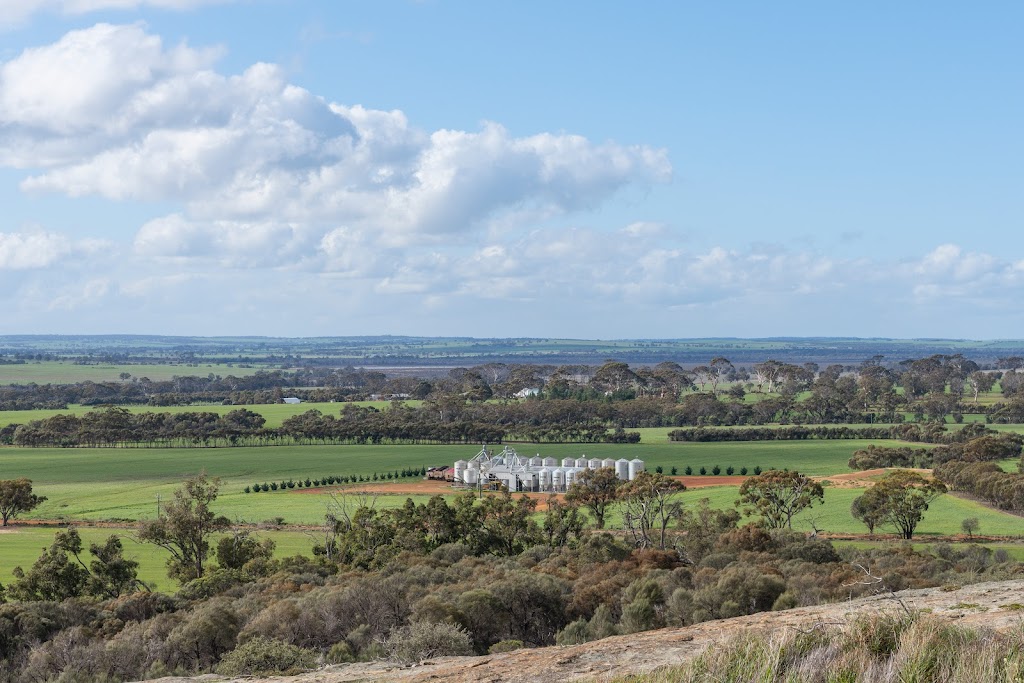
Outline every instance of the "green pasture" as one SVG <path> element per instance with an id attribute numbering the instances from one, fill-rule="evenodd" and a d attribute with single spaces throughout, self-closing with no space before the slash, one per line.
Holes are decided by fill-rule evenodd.
<path id="1" fill-rule="evenodd" d="M 140 562 L 138 578 L 162 591 L 174 591 L 178 585 L 167 577 L 165 563 L 169 554 L 161 548 L 134 540 L 132 529 L 119 529 L 80 527 L 79 531 L 86 549 L 92 543 L 103 543 L 108 536 L 115 534 L 121 538 L 125 557 Z M 18 566 L 28 569 L 44 549 L 49 547 L 58 528 L 45 526 L 15 526 L 0 531 L 0 584 L 6 584 L 13 580 L 11 571 Z M 275 530 L 257 532 L 257 536 L 272 538 L 276 545 L 275 556 L 284 557 L 300 554 L 309 555 L 313 544 L 313 538 L 301 531 Z M 82 559 L 88 563 L 90 557 L 87 550 Z"/>
<path id="2" fill-rule="evenodd" d="M 123 406 L 130 412 L 136 414 L 150 412 L 178 414 L 188 412 L 210 412 L 222 415 L 242 408 L 261 414 L 267 421 L 265 427 L 279 427 L 287 418 L 304 413 L 310 410 L 318 410 L 324 414 L 339 415 L 344 407 L 350 405 L 387 409 L 391 403 L 387 401 L 362 401 L 358 402 L 332 402 L 322 403 L 308 402 L 293 404 L 226 405 L 220 404 L 179 406 Z M 0 411 L 0 427 L 12 424 L 24 424 L 33 420 L 41 420 L 60 414 L 72 414 L 80 416 L 94 410 L 104 410 L 91 406 L 71 405 L 66 409 Z M 423 401 L 406 401 L 407 404 L 414 407 L 420 405 Z"/>
<path id="3" fill-rule="evenodd" d="M 185 478 L 202 472 L 222 478 L 222 504 L 233 519 L 256 522 L 281 515 L 291 523 L 318 521 L 324 510 L 315 497 L 294 490 L 245 495 L 244 488 L 257 483 L 358 474 L 365 476 L 412 467 L 443 465 L 474 456 L 480 446 L 422 445 L 344 446 L 291 446 L 177 449 L 137 448 L 95 449 L 38 449 L 9 447 L 0 449 L 0 470 L 5 478 L 27 477 L 32 480 L 36 491 L 49 499 L 30 515 L 38 519 L 134 519 L 155 515 L 157 495 L 166 500 Z M 817 476 L 847 472 L 847 460 L 855 449 L 865 447 L 870 441 L 843 441 L 683 443 L 514 445 L 522 456 L 538 454 L 546 457 L 641 458 L 652 471 L 660 465 L 667 474 L 674 465 L 680 475 L 689 464 L 696 474 L 703 465 L 709 473 L 714 466 L 742 468 L 789 468 Z"/>
<path id="4" fill-rule="evenodd" d="M 950 495 L 943 495 L 933 502 L 915 533 L 915 539 L 926 540 L 929 536 L 961 534 L 961 521 L 969 516 L 979 519 L 980 528 L 977 533 L 988 535 L 1024 537 L 1024 518 L 989 508 L 977 502 Z M 825 486 L 824 502 L 794 517 L 793 530 L 808 532 L 812 530 L 812 519 L 821 532 L 833 534 L 867 534 L 866 527 L 852 518 L 849 511 L 853 499 L 864 493 L 865 489 Z M 738 497 L 738 486 L 723 486 L 688 491 L 683 494 L 683 500 L 688 504 L 696 504 L 703 498 L 708 498 L 712 507 L 721 509 L 734 507 L 734 502 Z M 876 533 L 889 533 L 884 528 Z M 617 518 L 614 523 L 622 524 Z"/>
<path id="5" fill-rule="evenodd" d="M 231 375 L 238 377 L 248 376 L 272 366 L 245 367 L 216 363 L 118 364 L 78 365 L 67 361 L 32 361 L 24 364 L 0 365 L 0 385 L 13 384 L 72 384 L 86 381 L 99 382 L 121 381 L 120 373 L 128 373 L 135 378 L 145 377 L 155 381 L 172 379 L 173 377 L 219 375 L 223 377 Z"/>
<path id="6" fill-rule="evenodd" d="M 982 540 L 966 541 L 962 543 L 973 543 L 992 551 L 1005 550 L 1011 559 L 1018 562 L 1024 562 L 1024 543 L 989 542 Z M 883 547 L 893 547 L 901 545 L 904 541 L 889 539 L 882 540 L 852 540 L 832 541 L 837 548 L 846 547 L 861 549 L 867 549 Z M 916 550 L 927 551 L 935 546 L 929 542 L 911 542 L 912 547 Z"/>

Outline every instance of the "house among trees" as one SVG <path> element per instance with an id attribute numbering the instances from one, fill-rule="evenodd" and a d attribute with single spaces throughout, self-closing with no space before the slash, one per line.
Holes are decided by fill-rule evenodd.
<path id="1" fill-rule="evenodd" d="M 524 388 L 514 394 L 515 398 L 525 398 L 539 395 L 541 389 L 529 387 L 528 388 Z"/>
<path id="2" fill-rule="evenodd" d="M 285 397 L 282 401 L 286 404 L 298 404 L 302 402 L 300 398 L 294 397 Z"/>

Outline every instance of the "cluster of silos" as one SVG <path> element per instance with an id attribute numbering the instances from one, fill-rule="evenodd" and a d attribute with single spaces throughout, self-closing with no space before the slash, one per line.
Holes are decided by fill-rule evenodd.
<path id="1" fill-rule="evenodd" d="M 510 490 L 523 491 L 565 492 L 575 482 L 583 471 L 610 468 L 614 470 L 618 479 L 625 481 L 635 479 L 639 473 L 646 470 L 643 460 L 580 458 L 564 458 L 561 462 L 551 457 L 542 458 L 538 455 L 529 459 L 516 457 L 508 462 L 500 456 L 484 460 L 456 461 L 454 465 L 455 482 L 472 486 L 492 480 L 502 481 Z"/>

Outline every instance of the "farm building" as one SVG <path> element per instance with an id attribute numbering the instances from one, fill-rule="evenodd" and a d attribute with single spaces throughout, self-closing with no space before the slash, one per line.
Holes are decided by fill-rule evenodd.
<path id="1" fill-rule="evenodd" d="M 285 404 L 298 404 L 302 402 L 300 398 L 294 397 L 286 397 L 282 399 Z"/>
<path id="2" fill-rule="evenodd" d="M 450 466 L 446 467 L 434 467 L 428 468 L 426 478 L 430 480 L 437 480 L 448 481 L 450 482 L 454 480 L 454 468 Z"/>
<path id="3" fill-rule="evenodd" d="M 580 473 L 588 469 L 613 468 L 620 481 L 632 480 L 641 472 L 645 471 L 645 463 L 641 460 L 611 459 L 565 458 L 560 462 L 554 458 L 524 457 L 507 445 L 496 455 L 485 447 L 469 461 L 459 460 L 454 463 L 453 476 L 455 485 L 472 486 L 491 486 L 499 484 L 514 492 L 523 491 L 564 492 L 573 484 Z"/>

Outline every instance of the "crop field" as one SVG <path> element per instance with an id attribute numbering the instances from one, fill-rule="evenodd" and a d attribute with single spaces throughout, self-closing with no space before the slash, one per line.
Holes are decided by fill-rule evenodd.
<path id="1" fill-rule="evenodd" d="M 135 378 L 145 377 L 155 381 L 172 379 L 173 377 L 219 375 L 223 377 L 231 375 L 238 377 L 253 375 L 260 370 L 272 366 L 246 367 L 214 363 L 182 364 L 112 364 L 80 365 L 64 361 L 36 361 L 23 364 L 0 365 L 0 385 L 36 383 L 41 384 L 71 384 L 85 381 L 100 382 L 122 381 L 120 377 L 121 373 L 128 373 Z"/>
<path id="2" fill-rule="evenodd" d="M 971 542 L 994 552 L 1000 550 L 1005 551 L 1013 561 L 1024 562 L 1024 543 L 991 542 L 983 540 L 976 540 Z M 899 540 L 838 540 L 833 542 L 836 547 L 848 547 L 862 549 L 867 549 L 879 547 L 892 547 L 904 542 Z M 927 551 L 934 544 L 926 542 L 911 542 L 913 549 L 920 551 Z"/>
<path id="3" fill-rule="evenodd" d="M 266 427 L 279 427 L 287 418 L 304 413 L 310 410 L 318 410 L 324 414 L 338 415 L 345 406 L 352 405 L 382 409 L 387 409 L 390 403 L 386 401 L 363 401 L 359 402 L 343 402 L 283 404 L 233 405 L 212 404 L 208 405 L 174 406 L 124 406 L 128 411 L 135 414 L 153 412 L 178 414 L 188 412 L 210 412 L 222 415 L 243 408 L 260 414 L 267 420 Z M 67 409 L 0 411 L 0 427 L 12 424 L 24 424 L 30 421 L 45 419 L 58 414 L 67 414 L 82 415 L 93 410 L 103 410 L 92 406 L 71 405 Z M 405 403 L 414 407 L 422 404 L 422 401 L 411 400 Z"/>
<path id="4" fill-rule="evenodd" d="M 1024 518 L 988 508 L 977 502 L 945 494 L 933 502 L 914 535 L 924 540 L 929 536 L 961 534 L 960 524 L 965 517 L 976 517 L 979 521 L 979 534 L 1024 537 Z M 808 532 L 812 530 L 811 521 L 823 532 L 833 534 L 866 534 L 866 527 L 852 518 L 849 512 L 853 499 L 864 493 L 865 489 L 825 486 L 824 504 L 818 505 L 794 517 L 793 530 Z M 703 498 L 707 498 L 712 507 L 721 509 L 733 507 L 738 495 L 738 486 L 723 486 L 684 492 L 682 499 L 688 505 L 695 505 Z M 613 522 L 622 523 L 617 516 Z"/>
<path id="5" fill-rule="evenodd" d="M 33 481 L 36 491 L 49 499 L 31 515 L 39 519 L 134 519 L 155 514 L 156 496 L 166 499 L 185 478 L 202 472 L 222 478 L 222 503 L 231 518 L 256 522 L 280 515 L 292 523 L 315 522 L 323 515 L 322 505 L 296 490 L 245 495 L 244 488 L 257 483 L 356 474 L 365 476 L 414 467 L 442 465 L 474 456 L 479 446 L 387 445 L 378 446 L 291 446 L 176 449 L 86 449 L 0 448 L 0 469 L 6 477 L 27 477 Z M 866 446 L 870 441 L 834 441 L 616 444 L 534 444 L 517 446 L 521 455 L 539 454 L 552 457 L 642 458 L 650 471 L 659 466 L 668 474 L 674 466 L 681 475 L 689 465 L 696 475 L 703 466 L 710 473 L 714 466 L 736 468 L 788 468 L 814 475 L 828 475 L 847 471 L 846 463 L 853 451 Z"/>

